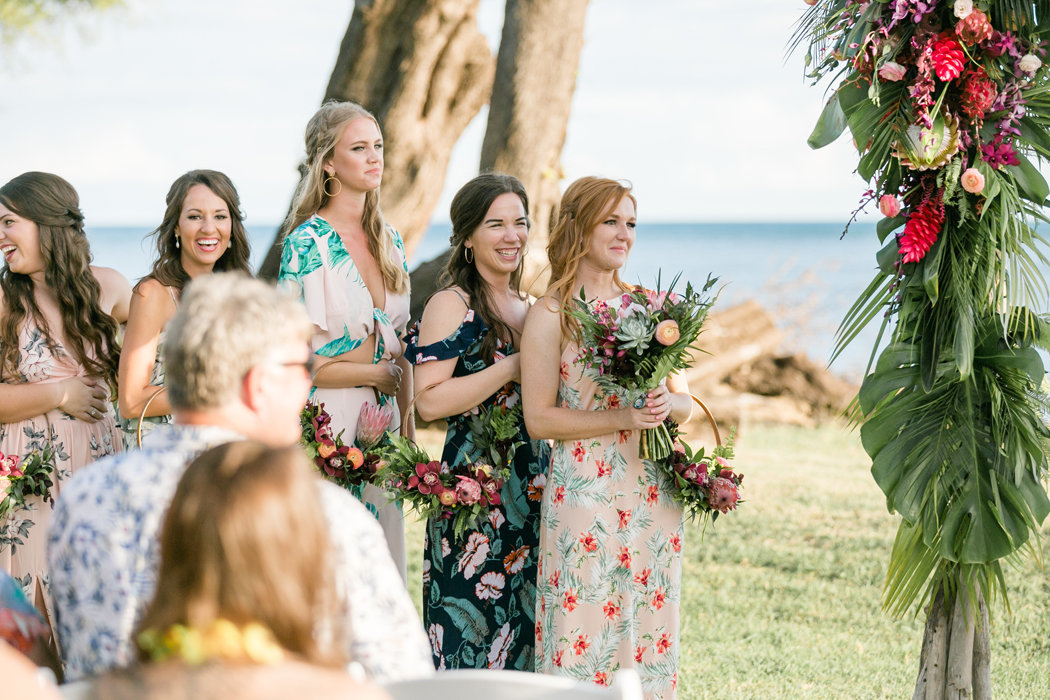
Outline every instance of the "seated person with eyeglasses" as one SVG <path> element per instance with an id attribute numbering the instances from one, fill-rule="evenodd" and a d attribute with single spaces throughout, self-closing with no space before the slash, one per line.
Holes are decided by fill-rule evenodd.
<path id="1" fill-rule="evenodd" d="M 193 281 L 183 295 L 179 310 L 169 323 L 164 351 L 167 393 L 176 419 L 173 425 L 157 427 L 144 441 L 142 449 L 99 461 L 67 481 L 57 501 L 49 539 L 48 553 L 59 640 L 68 679 L 74 680 L 130 665 L 136 655 L 133 633 L 155 591 L 160 557 L 160 525 L 187 464 L 207 449 L 228 442 L 251 438 L 274 448 L 294 445 L 300 437 L 299 416 L 312 382 L 307 370 L 311 324 L 297 299 L 268 284 L 237 273 L 218 273 Z M 330 535 L 342 625 L 348 631 L 346 657 L 379 683 L 433 674 L 426 635 L 389 554 L 379 524 L 356 499 L 332 484 L 318 482 L 319 497 Z"/>

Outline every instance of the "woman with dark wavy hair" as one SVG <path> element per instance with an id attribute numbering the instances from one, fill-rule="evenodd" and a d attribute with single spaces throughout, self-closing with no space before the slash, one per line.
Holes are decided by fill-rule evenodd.
<path id="1" fill-rule="evenodd" d="M 139 435 L 144 435 L 156 425 L 171 422 L 171 406 L 163 389 L 164 373 L 161 356 L 165 326 L 175 313 L 182 290 L 192 278 L 214 272 L 235 270 L 250 273 L 250 248 L 243 222 L 238 193 L 226 174 L 211 170 L 193 170 L 179 177 L 171 186 L 166 198 L 167 207 L 161 224 L 152 234 L 156 240 L 157 256 L 151 272 L 134 287 L 119 370 L 119 407 L 123 419 L 124 445 L 129 449 L 137 445 Z"/>
<path id="2" fill-rule="evenodd" d="M 54 459 L 52 497 L 59 491 L 61 482 L 82 466 L 121 449 L 121 439 L 109 397 L 116 384 L 119 349 L 117 339 L 118 325 L 127 319 L 130 291 L 127 280 L 113 269 L 90 266 L 91 257 L 76 190 L 62 178 L 48 173 L 26 172 L 0 187 L 0 248 L 5 264 L 0 273 L 0 453 L 22 457 L 50 446 Z M 0 567 L 16 578 L 37 607 L 46 612 L 45 544 L 52 506 L 40 497 L 29 497 L 25 507 L 0 524 Z"/>
<path id="3" fill-rule="evenodd" d="M 426 420 L 447 419 L 448 427 L 442 460 L 451 465 L 485 459 L 471 432 L 471 417 L 482 407 L 497 405 L 512 407 L 520 402 L 520 356 L 517 352 L 529 300 L 519 287 L 530 226 L 526 191 L 516 177 L 485 173 L 464 185 L 451 201 L 452 249 L 444 281 L 446 286 L 428 300 L 417 331 L 409 334 L 407 357 L 415 364 L 415 386 L 425 387 L 416 397 L 417 412 Z M 504 668 L 529 671 L 533 669 L 534 607 L 540 507 L 550 453 L 546 443 L 529 440 L 523 421 L 517 427 L 523 443 L 517 450 L 501 492 L 501 504 L 492 508 L 489 518 L 456 538 L 450 520 L 429 519 L 423 565 L 423 610 L 436 668 Z"/>

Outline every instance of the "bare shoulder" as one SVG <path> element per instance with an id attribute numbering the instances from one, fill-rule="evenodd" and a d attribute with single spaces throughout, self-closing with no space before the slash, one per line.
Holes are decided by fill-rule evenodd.
<path id="1" fill-rule="evenodd" d="M 527 324 L 534 325 L 541 325 L 553 324 L 560 327 L 560 318 L 561 314 L 559 305 L 553 297 L 545 295 L 533 301 L 528 311 Z"/>
<path id="2" fill-rule="evenodd" d="M 123 323 L 127 320 L 132 292 L 131 285 L 122 273 L 112 268 L 92 266 L 91 269 L 101 288 L 100 303 L 104 311 L 109 314 L 119 323 Z"/>
<path id="3" fill-rule="evenodd" d="M 469 308 L 469 301 L 464 292 L 457 287 L 451 287 L 439 291 L 433 294 L 427 302 L 420 321 L 419 330 L 419 341 L 421 345 L 427 345 L 447 337 L 461 325 Z"/>
<path id="4" fill-rule="evenodd" d="M 140 297 L 144 300 L 164 299 L 171 302 L 171 293 L 166 285 L 164 285 L 155 279 L 151 277 L 141 280 L 134 288 L 134 293 L 136 297 Z"/>
<path id="5" fill-rule="evenodd" d="M 130 306 L 129 319 L 138 325 L 144 322 L 153 330 L 158 330 L 174 315 L 176 308 L 170 290 L 164 285 L 152 278 L 147 278 L 138 283 L 135 287 Z"/>
<path id="6" fill-rule="evenodd" d="M 122 293 L 125 289 L 130 293 L 130 284 L 125 276 L 121 273 L 113 268 L 98 266 L 91 266 L 91 270 L 97 280 L 102 288 L 103 293 L 110 292 Z"/>

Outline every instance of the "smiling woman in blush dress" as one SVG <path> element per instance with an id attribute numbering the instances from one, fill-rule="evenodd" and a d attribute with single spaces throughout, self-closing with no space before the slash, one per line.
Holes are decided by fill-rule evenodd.
<path id="1" fill-rule="evenodd" d="M 306 157 L 291 213 L 286 221 L 279 280 L 299 294 L 316 329 L 310 344 L 317 358 L 312 399 L 325 405 L 336 432 L 344 430 L 343 439 L 348 445 L 355 437 L 361 408 L 368 402 L 392 407 L 396 422 L 389 429 L 397 430 L 410 403 L 413 382 L 403 353 L 405 332 L 409 315 L 409 277 L 402 238 L 381 216 L 379 189 L 384 167 L 382 133 L 373 115 L 353 102 L 327 102 L 309 121 L 306 131 Z M 403 517 L 399 503 L 389 501 L 381 490 L 369 485 L 356 495 L 377 515 L 393 558 L 404 578 L 406 565 Z M 414 437 L 414 426 L 408 425 L 409 437 Z"/>
<path id="2" fill-rule="evenodd" d="M 238 270 L 249 274 L 250 249 L 240 210 L 238 193 L 227 176 L 220 172 L 209 170 L 193 170 L 179 177 L 171 186 L 166 198 L 167 207 L 162 223 L 154 232 L 158 254 L 151 272 L 136 285 L 133 292 L 119 369 L 119 407 L 122 415 L 125 447 L 129 449 L 137 446 L 139 434 L 144 435 L 157 425 L 171 422 L 171 408 L 164 390 L 164 369 L 161 361 L 165 327 L 175 313 L 182 291 L 192 278 L 218 271 Z"/>
<path id="3" fill-rule="evenodd" d="M 91 256 L 76 191 L 63 179 L 50 173 L 26 172 L 0 187 L 0 248 L 5 260 L 0 274 L 0 453 L 21 457 L 50 445 L 54 458 L 52 497 L 60 493 L 61 483 L 80 467 L 121 449 L 121 441 L 109 397 L 116 380 L 118 356 L 117 325 L 127 319 L 130 290 L 127 280 L 113 269 L 90 266 Z M 0 523 L 0 569 L 14 576 L 36 607 L 50 616 L 45 554 L 46 536 L 51 517 L 51 504 L 37 496 L 29 496 L 25 506 Z"/>

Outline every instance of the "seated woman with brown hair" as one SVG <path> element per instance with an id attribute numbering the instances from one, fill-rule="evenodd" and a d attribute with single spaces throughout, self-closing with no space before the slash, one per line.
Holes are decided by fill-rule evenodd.
<path id="1" fill-rule="evenodd" d="M 284 698 L 288 697 L 363 698 L 388 697 L 380 689 L 353 679 L 347 672 L 343 634 L 337 607 L 330 548 L 315 476 L 298 447 L 272 449 L 251 441 L 227 443 L 204 453 L 189 465 L 179 484 L 161 531 L 161 556 L 156 595 L 137 627 L 141 665 L 101 677 L 89 693 L 97 698 Z"/>

